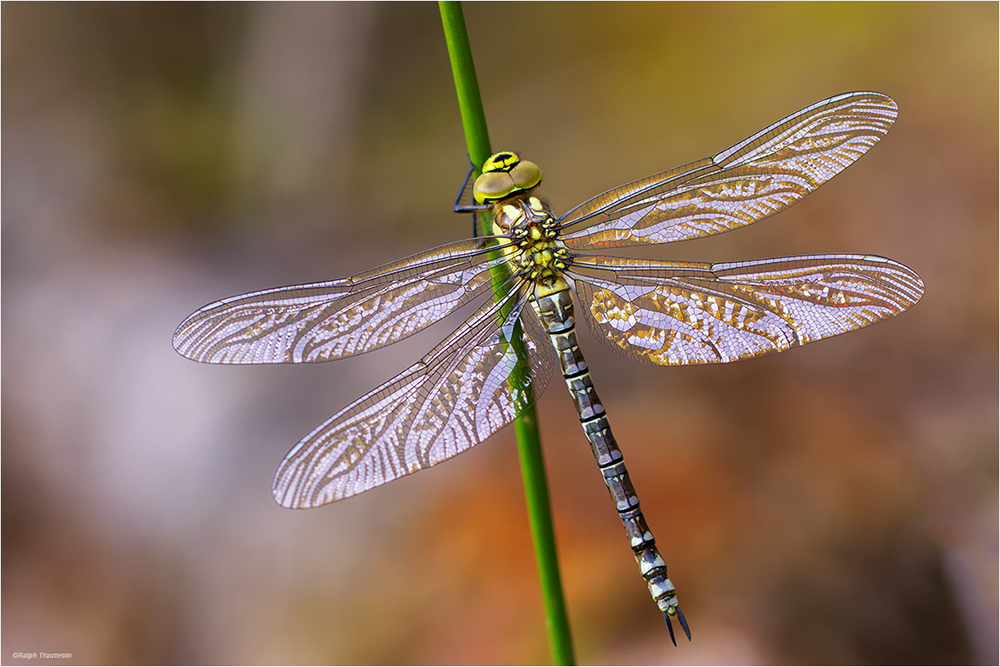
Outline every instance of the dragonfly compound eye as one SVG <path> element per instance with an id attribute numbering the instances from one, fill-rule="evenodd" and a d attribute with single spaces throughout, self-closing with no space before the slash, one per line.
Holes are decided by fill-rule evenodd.
<path id="1" fill-rule="evenodd" d="M 540 184 L 542 177 L 542 173 L 539 167 L 534 163 L 527 161 L 521 161 L 510 170 L 510 175 L 517 188 L 521 190 L 527 190 L 535 187 Z"/>
<path id="2" fill-rule="evenodd" d="M 475 200 L 480 204 L 505 198 L 512 193 L 516 186 L 510 174 L 504 171 L 485 172 L 477 178 L 475 182 L 473 192 Z"/>

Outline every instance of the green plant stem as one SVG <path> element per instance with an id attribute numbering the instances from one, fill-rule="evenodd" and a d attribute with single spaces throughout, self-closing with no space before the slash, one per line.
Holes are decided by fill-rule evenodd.
<path id="1" fill-rule="evenodd" d="M 475 167 L 477 175 L 481 166 L 492 153 L 481 97 L 462 9 L 460 1 L 451 2 L 441 1 L 439 4 L 460 110 L 470 160 Z"/>
<path id="2" fill-rule="evenodd" d="M 530 406 L 514 421 L 529 518 L 543 598 L 550 648 L 554 663 L 560 665 L 574 665 L 574 656 L 561 580 L 543 456 L 534 401 L 528 396 Z M 456 87 L 469 156 L 478 173 L 481 166 L 492 152 L 461 3 L 440 1 L 439 5 Z M 527 372 L 527 351 L 520 335 L 512 341 L 520 361 L 511 382 L 519 387 Z M 494 270 L 492 278 L 495 288 L 505 284 L 508 277 L 505 267 L 501 265 Z M 485 234 L 491 233 L 490 214 L 481 214 L 479 223 Z"/>

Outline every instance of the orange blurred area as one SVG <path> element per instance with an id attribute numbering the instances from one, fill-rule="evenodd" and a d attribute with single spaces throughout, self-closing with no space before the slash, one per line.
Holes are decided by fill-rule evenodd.
<path id="1" fill-rule="evenodd" d="M 440 466 L 335 505 L 294 513 L 274 505 L 268 486 L 279 460 L 298 439 L 340 408 L 411 364 L 462 321 L 456 318 L 382 351 L 336 362 L 292 367 L 214 367 L 190 363 L 171 350 L 171 333 L 186 314 L 219 297 L 261 288 L 342 277 L 470 234 L 469 218 L 449 212 L 468 163 L 438 10 L 430 3 L 3 4 L 2 409 L 2 659 L 5 664 L 530 664 L 550 661 L 512 429 Z M 546 172 L 542 190 L 560 213 L 608 188 L 709 155 L 819 99 L 855 89 L 892 95 L 900 107 L 898 123 L 865 157 L 793 209 L 738 232 L 626 254 L 690 261 L 724 261 L 819 253 L 870 253 L 894 258 L 922 275 L 927 293 L 915 307 L 891 321 L 779 355 L 713 367 L 650 367 L 619 359 L 582 331 L 581 344 L 693 633 L 675 649 L 647 593 L 570 401 L 557 378 L 538 404 L 568 609 L 579 662 L 601 664 L 998 663 L 998 6 L 994 3 L 586 3 L 471 3 L 465 10 L 494 148 L 516 150 Z M 40 652 L 73 654 L 68 660 L 14 658 Z"/>

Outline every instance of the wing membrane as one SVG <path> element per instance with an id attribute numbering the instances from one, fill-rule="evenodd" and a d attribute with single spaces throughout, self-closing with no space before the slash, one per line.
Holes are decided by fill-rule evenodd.
<path id="1" fill-rule="evenodd" d="M 923 283 L 913 271 L 893 260 L 867 255 L 817 255 L 720 264 L 663 262 L 602 257 L 576 258 L 571 269 L 587 322 L 601 343 L 627 358 L 646 363 L 664 365 L 721 363 L 765 355 L 870 325 L 904 311 L 918 301 L 923 292 Z"/>
<path id="2" fill-rule="evenodd" d="M 791 206 L 854 162 L 889 131 L 898 113 L 893 99 L 875 92 L 846 93 L 823 100 L 792 114 L 717 155 L 616 188 L 584 203 L 567 213 L 561 220 L 565 230 L 561 238 L 570 248 L 577 249 L 664 243 L 712 235 L 750 224 Z"/>
<path id="3" fill-rule="evenodd" d="M 438 463 L 472 447 L 512 421 L 542 393 L 557 362 L 554 353 L 534 317 L 518 317 L 531 291 L 522 284 L 500 305 L 491 300 L 418 363 L 332 416 L 291 450 L 279 466 L 272 489 L 276 501 L 285 507 L 308 508 L 346 498 Z M 526 353 L 519 355 L 511 341 L 520 339 L 522 329 Z"/>
<path id="4" fill-rule="evenodd" d="M 488 256 L 499 244 L 494 238 L 456 242 L 341 280 L 271 289 L 232 297 L 208 305 L 188 317 L 174 333 L 173 345 L 181 355 L 200 362 L 234 364 L 295 363 L 322 361 L 355 355 L 390 344 L 417 332 L 490 290 L 490 267 L 504 260 Z"/>

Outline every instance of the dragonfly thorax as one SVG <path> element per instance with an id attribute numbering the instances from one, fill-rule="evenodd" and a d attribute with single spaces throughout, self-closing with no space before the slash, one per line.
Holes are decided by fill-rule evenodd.
<path id="1" fill-rule="evenodd" d="M 516 257 L 516 261 L 522 274 L 535 281 L 554 279 L 566 268 L 570 253 L 558 239 L 556 222 L 548 206 L 537 197 L 521 194 L 494 205 L 494 232 L 512 240 L 513 244 L 508 251 Z"/>

